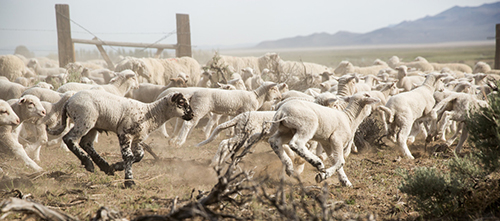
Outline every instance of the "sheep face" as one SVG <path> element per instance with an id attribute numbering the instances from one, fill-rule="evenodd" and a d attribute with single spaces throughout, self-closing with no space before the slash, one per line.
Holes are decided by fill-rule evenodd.
<path id="1" fill-rule="evenodd" d="M 0 100 L 0 126 L 9 125 L 10 125 L 14 126 L 19 124 L 20 123 L 20 119 L 19 118 L 12 109 L 11 107 L 6 101 Z"/>
<path id="2" fill-rule="evenodd" d="M 46 115 L 46 111 L 40 101 L 38 97 L 31 95 L 25 95 L 18 100 L 18 104 L 25 107 L 21 109 L 25 112 L 21 113 L 28 118 L 40 118 L 45 116 Z"/>
<path id="3" fill-rule="evenodd" d="M 191 120 L 194 116 L 193 112 L 189 103 L 185 97 L 181 93 L 177 93 L 171 96 L 171 102 L 175 104 L 175 107 L 177 112 L 181 113 L 182 117 L 181 116 L 182 119 L 187 121 Z"/>
<path id="4" fill-rule="evenodd" d="M 266 95 L 265 101 L 281 100 L 281 94 L 279 88 L 278 89 L 277 85 L 274 85 L 269 87 L 268 92 Z"/>

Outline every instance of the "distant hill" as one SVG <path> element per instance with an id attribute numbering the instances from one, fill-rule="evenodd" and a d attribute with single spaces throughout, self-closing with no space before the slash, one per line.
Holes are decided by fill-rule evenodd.
<path id="1" fill-rule="evenodd" d="M 500 23 L 500 2 L 487 4 L 476 7 L 462 7 L 456 6 L 434 16 L 429 16 L 413 21 L 405 21 L 401 23 L 372 31 L 363 34 L 340 31 L 334 34 L 324 33 L 317 33 L 306 36 L 300 36 L 272 41 L 265 41 L 258 44 L 256 48 L 284 48 L 315 47 L 334 46 L 357 45 L 396 44 L 440 43 L 445 42 L 468 41 L 481 41 L 485 40 L 489 37 L 495 36 L 495 27 L 496 23 Z"/>

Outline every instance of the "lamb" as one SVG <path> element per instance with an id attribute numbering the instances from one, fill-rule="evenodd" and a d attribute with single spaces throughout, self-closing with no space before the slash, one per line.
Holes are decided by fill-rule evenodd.
<path id="1" fill-rule="evenodd" d="M 280 98 L 280 93 L 276 83 L 268 82 L 264 82 L 260 87 L 252 91 L 228 90 L 204 88 L 198 90 L 193 93 L 190 99 L 193 109 L 194 117 L 192 121 L 185 121 L 180 131 L 179 137 L 175 143 L 176 146 L 181 146 L 186 141 L 186 137 L 190 132 L 198 123 L 198 122 L 202 117 L 211 112 L 217 114 L 234 116 L 243 112 L 250 111 L 255 111 L 261 107 L 264 102 Z"/>
<path id="2" fill-rule="evenodd" d="M 54 103 L 60 100 L 63 95 L 63 93 L 57 92 L 49 89 L 37 87 L 33 87 L 24 91 L 21 96 L 28 95 L 32 95 L 37 97 L 41 100 L 39 101 L 46 101 L 52 103 Z"/>
<path id="3" fill-rule="evenodd" d="M 491 69 L 490 65 L 484 62 L 480 61 L 475 64 L 475 65 L 472 72 L 474 74 L 482 73 L 487 74 L 500 74 L 500 70 L 492 69 Z"/>
<path id="4" fill-rule="evenodd" d="M 424 83 L 420 86 L 410 91 L 392 96 L 388 101 L 385 108 L 381 107 L 389 116 L 386 119 L 390 125 L 388 133 L 390 137 L 398 138 L 396 142 L 400 149 L 407 158 L 414 159 L 414 158 L 408 148 L 407 141 L 413 125 L 417 120 L 420 120 L 425 117 L 430 117 L 431 111 L 435 104 L 435 100 L 433 96 L 434 92 L 439 89 L 440 82 L 440 78 L 448 76 L 444 74 L 431 73 L 426 76 Z"/>
<path id="5" fill-rule="evenodd" d="M 201 75 L 201 68 L 198 62 L 192 58 L 188 57 L 164 59 L 144 58 L 139 59 L 137 58 L 127 57 L 116 66 L 115 71 L 121 71 L 126 69 L 130 69 L 136 72 L 140 76 L 145 79 L 150 83 L 161 85 L 166 85 L 169 81 L 169 79 L 177 76 L 181 73 L 187 73 L 190 78 L 186 81 L 189 87 L 197 85 Z"/>
<path id="6" fill-rule="evenodd" d="M 202 73 L 202 75 L 199 82 L 198 81 L 197 87 L 210 87 L 211 83 L 211 82 L 213 71 L 208 70 L 204 70 Z"/>
<path id="7" fill-rule="evenodd" d="M 255 74 L 260 76 L 264 69 L 273 70 L 277 70 L 279 63 L 281 59 L 278 54 L 274 53 L 267 53 L 262 56 L 258 57 L 238 57 L 221 55 L 215 54 L 213 58 L 207 62 L 206 67 L 212 68 L 217 67 L 221 67 L 228 66 L 228 68 L 233 69 L 233 72 L 248 67 L 253 69 Z"/>
<path id="8" fill-rule="evenodd" d="M 357 73 L 363 75 L 374 75 L 378 74 L 380 70 L 388 67 L 387 63 L 384 62 L 378 59 L 374 61 L 374 65 L 366 67 L 360 67 L 354 66 L 351 62 L 347 61 L 343 61 L 339 63 L 339 64 L 336 69 L 335 67 L 334 73 L 339 75 L 343 75 L 351 73 Z"/>
<path id="9" fill-rule="evenodd" d="M 8 149 L 12 151 L 16 157 L 20 158 L 24 161 L 26 165 L 37 171 L 44 170 L 37 164 L 27 155 L 25 150 L 18 140 L 19 128 L 20 130 L 19 124 L 15 125 L 8 125 L 0 126 L 0 148 L 4 150 Z M 9 100 L 12 109 L 16 114 L 19 118 L 20 123 L 27 120 L 35 120 L 43 117 L 47 114 L 45 110 L 37 97 L 31 95 L 27 95 L 18 99 Z"/>
<path id="10" fill-rule="evenodd" d="M 396 85 L 399 88 L 403 89 L 403 92 L 412 90 L 414 86 L 414 85 L 418 85 L 422 84 L 423 81 L 424 83 L 425 78 L 421 76 L 408 76 L 408 67 L 404 65 L 398 67 L 395 69 L 399 71 L 397 77 L 398 81 Z"/>
<path id="11" fill-rule="evenodd" d="M 20 119 L 12 109 L 12 108 L 6 101 L 2 100 L 0 100 L 0 126 L 4 126 L 8 125 L 12 126 L 16 126 L 20 124 Z"/>
<path id="12" fill-rule="evenodd" d="M 446 141 L 446 145 L 450 146 L 460 133 L 460 138 L 455 150 L 456 153 L 460 153 L 462 148 L 463 144 L 468 137 L 468 132 L 466 122 L 467 115 L 469 114 L 469 110 L 477 111 L 481 107 L 488 107 L 488 103 L 485 101 L 477 99 L 475 95 L 463 93 L 454 93 L 449 96 L 434 106 L 433 111 L 437 116 L 437 122 L 444 117 L 443 122 L 441 126 L 437 132 L 438 136 L 444 136 L 444 128 L 449 120 L 457 121 L 458 127 L 456 132 L 450 140 Z"/>
<path id="13" fill-rule="evenodd" d="M 83 68 L 83 69 L 80 75 L 84 77 L 86 77 L 92 80 L 98 84 L 108 84 L 112 78 L 116 77 L 116 73 L 108 69 L 101 69 L 91 70 L 88 68 Z"/>
<path id="14" fill-rule="evenodd" d="M 30 87 L 33 86 L 36 81 L 36 78 L 30 77 L 32 78 L 21 77 L 17 77 L 14 81 L 14 83 L 17 83 L 22 85 L 26 87 Z"/>
<path id="15" fill-rule="evenodd" d="M 111 80 L 109 84 L 96 86 L 97 85 L 93 85 L 71 82 L 63 85 L 56 91 L 62 93 L 69 91 L 79 91 L 93 88 L 96 89 L 102 89 L 110 93 L 121 96 L 124 96 L 129 90 L 137 88 L 139 84 L 138 82 L 137 75 L 133 71 L 129 70 L 124 70 L 117 74 L 117 76 Z"/>
<path id="16" fill-rule="evenodd" d="M 54 67 L 56 68 L 50 68 L 42 67 L 38 61 L 39 60 L 34 59 L 30 59 L 30 60 L 27 65 L 27 67 L 32 68 L 35 72 L 36 74 L 46 76 L 58 75 L 62 73 L 67 73 L 67 70 L 64 68 Z"/>
<path id="17" fill-rule="evenodd" d="M 23 126 L 25 136 L 19 136 L 30 141 L 30 145 L 27 145 L 26 152 L 32 152 L 33 159 L 38 162 L 40 161 L 40 152 L 41 146 L 53 140 L 60 139 L 60 137 L 48 136 L 46 132 L 46 128 L 51 128 L 57 126 L 58 120 L 61 118 L 62 110 L 67 100 L 77 92 L 72 91 L 68 91 L 60 96 L 59 100 L 51 103 L 46 101 L 41 101 L 42 105 L 46 111 L 46 115 L 36 121 L 25 121 L 22 126 Z"/>
<path id="18" fill-rule="evenodd" d="M 433 66 L 434 70 L 438 70 L 453 71 L 465 73 L 472 73 L 472 68 L 466 64 L 458 63 L 429 63 Z"/>
<path id="19" fill-rule="evenodd" d="M 260 75 L 258 75 L 254 74 L 254 72 L 252 68 L 248 67 L 241 69 L 242 74 L 241 78 L 243 81 L 245 85 L 248 90 L 253 90 L 259 87 L 263 82 L 263 81 Z"/>
<path id="20" fill-rule="evenodd" d="M 65 129 L 67 118 L 70 117 L 74 122 L 74 126 L 67 134 L 63 136 L 63 141 L 68 147 L 80 160 L 88 172 L 94 172 L 94 166 L 90 158 L 95 162 L 102 171 L 109 175 L 113 175 L 115 171 L 125 170 L 125 187 L 129 187 L 135 184 L 133 180 L 132 168 L 132 164 L 141 160 L 144 155 L 141 143 L 151 132 L 155 130 L 167 120 L 174 117 L 180 117 L 187 121 L 193 119 L 193 112 L 186 98 L 180 93 L 172 93 L 159 100 L 148 104 L 125 98 L 100 90 L 86 90 L 78 92 L 67 101 L 62 113 L 61 125 L 52 130 L 48 130 L 49 134 L 56 135 L 60 134 Z M 94 150 L 93 143 L 95 137 L 98 131 L 111 131 L 116 133 L 119 140 L 123 161 L 110 165 Z M 84 153 L 81 148 L 88 153 Z"/>
<path id="21" fill-rule="evenodd" d="M 276 112 L 273 118 L 271 127 L 268 132 L 264 132 L 264 135 L 272 135 L 269 139 L 270 145 L 285 166 L 285 170 L 288 175 L 294 174 L 293 164 L 290 158 L 283 150 L 282 144 L 287 143 L 292 150 L 320 171 L 316 176 L 316 181 L 320 182 L 330 177 L 336 172 L 338 172 L 340 181 L 343 185 L 353 187 L 345 174 L 343 167 L 345 162 L 344 155 L 344 149 L 346 149 L 351 141 L 357 128 L 364 118 L 370 114 L 371 110 L 370 104 L 379 102 L 379 99 L 373 98 L 367 93 L 360 93 L 349 97 L 349 104 L 346 109 L 342 111 L 326 107 L 306 101 L 296 100 L 292 100 L 282 105 Z M 305 144 L 312 139 L 322 144 L 324 150 L 334 163 L 332 167 L 326 169 L 322 160 L 307 149 Z"/>
<path id="22" fill-rule="evenodd" d="M 430 63 L 419 58 L 415 61 L 409 62 L 400 62 L 400 61 L 399 57 L 395 56 L 392 56 L 387 63 L 391 68 L 395 68 L 403 65 L 407 66 L 409 68 L 414 68 L 419 71 L 425 72 L 429 72 L 434 70 L 434 68 Z"/>
<path id="23" fill-rule="evenodd" d="M 203 141 L 196 145 L 198 147 L 205 145 L 211 142 L 216 139 L 219 133 L 223 130 L 229 128 L 234 127 L 235 132 L 234 136 L 228 139 L 223 140 L 219 145 L 217 152 L 212 160 L 212 165 L 220 165 L 225 159 L 230 150 L 228 149 L 237 143 L 243 141 L 244 133 L 250 135 L 262 131 L 262 123 L 265 121 L 271 121 L 276 111 L 248 111 L 250 112 L 245 112 L 238 115 L 232 119 L 217 126 L 211 134 L 209 138 Z"/>
<path id="24" fill-rule="evenodd" d="M 185 81 L 181 78 L 171 78 L 169 84 L 165 86 L 147 83 L 143 83 L 139 84 L 138 88 L 129 91 L 126 96 L 145 103 L 150 103 L 154 101 L 155 101 L 159 94 L 160 94 L 167 89 L 173 87 L 187 87 L 187 85 Z"/>
<path id="25" fill-rule="evenodd" d="M 26 67 L 24 62 L 18 56 L 14 55 L 1 55 L 0 58 L 0 76 L 5 76 L 9 81 L 13 81 L 18 77 L 31 77 L 30 74 L 31 76 L 29 69 Z"/>
<path id="26" fill-rule="evenodd" d="M 11 82 L 9 80 L 5 79 L 0 79 L 0 99 L 4 100 L 15 99 L 20 98 L 22 93 L 26 90 L 26 89 L 27 88 L 20 84 Z"/>

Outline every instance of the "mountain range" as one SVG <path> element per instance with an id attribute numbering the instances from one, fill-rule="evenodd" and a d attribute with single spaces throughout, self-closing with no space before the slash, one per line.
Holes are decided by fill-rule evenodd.
<path id="1" fill-rule="evenodd" d="M 483 41 L 495 36 L 495 25 L 500 22 L 500 2 L 486 4 L 476 7 L 463 7 L 455 6 L 434 16 L 429 16 L 413 21 L 405 21 L 398 24 L 382 28 L 363 34 L 344 31 L 340 31 L 334 34 L 324 33 L 316 33 L 306 36 L 299 36 L 270 41 L 265 41 L 260 43 L 255 46 L 257 48 L 290 48 L 313 47 L 360 45 L 395 44 L 414 44 L 435 43 L 469 41 Z"/>

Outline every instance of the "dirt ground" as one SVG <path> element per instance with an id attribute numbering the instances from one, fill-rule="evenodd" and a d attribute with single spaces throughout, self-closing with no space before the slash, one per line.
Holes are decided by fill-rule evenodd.
<path id="1" fill-rule="evenodd" d="M 3 170 L 3 177 L 0 181 L 2 200 L 13 195 L 12 190 L 17 189 L 34 201 L 84 220 L 94 217 L 97 210 L 103 206 L 121 212 L 122 216 L 129 219 L 148 214 L 169 214 L 174 198 L 178 197 L 179 205 L 192 199 L 201 192 L 210 190 L 217 181 L 216 173 L 209 165 L 220 141 L 226 137 L 224 132 L 214 142 L 202 147 L 194 147 L 196 143 L 202 141 L 204 136 L 200 128 L 196 128 L 182 147 L 175 148 L 168 144 L 169 139 L 156 132 L 152 133 L 147 142 L 162 159 L 156 161 L 148 152 L 142 161 L 133 165 L 134 177 L 137 185 L 129 189 L 123 189 L 123 172 L 118 172 L 113 176 L 107 176 L 101 170 L 94 173 L 87 172 L 73 154 L 62 149 L 57 145 L 42 148 L 40 165 L 45 171 L 37 174 L 16 160 L 3 155 L 0 166 Z M 373 147 L 360 150 L 358 154 L 352 154 L 346 159 L 345 171 L 355 188 L 341 187 L 335 175 L 327 180 L 330 195 L 330 199 L 337 207 L 334 217 L 338 219 L 365 219 L 371 215 L 378 220 L 413 220 L 419 218 L 419 213 L 408 202 L 407 196 L 398 190 L 402 177 L 399 175 L 403 169 L 410 170 L 416 167 L 425 166 L 441 167 L 451 154 L 447 151 L 430 154 L 432 147 L 428 147 L 427 153 L 421 140 L 409 146 L 416 159 L 410 160 L 399 157 L 399 151 L 391 146 L 379 148 Z M 243 169 L 254 169 L 256 180 L 270 177 L 267 181 L 269 192 L 273 192 L 279 183 L 282 169 L 280 162 L 267 143 L 261 141 L 255 148 L 253 153 L 247 156 L 241 165 Z M 96 150 L 110 162 L 120 161 L 121 157 L 115 133 L 104 133 L 99 136 L 99 141 L 95 144 Z M 239 211 L 252 219 L 275 219 L 280 217 L 275 211 L 262 205 L 253 205 Z M 318 184 L 314 181 L 315 169 L 308 164 L 300 178 L 305 186 L 321 188 L 323 184 Z M 297 181 L 285 176 L 288 187 L 297 187 Z M 7 219 L 22 219 L 22 215 L 13 213 Z M 227 213 L 238 213 L 239 210 L 228 210 Z"/>

